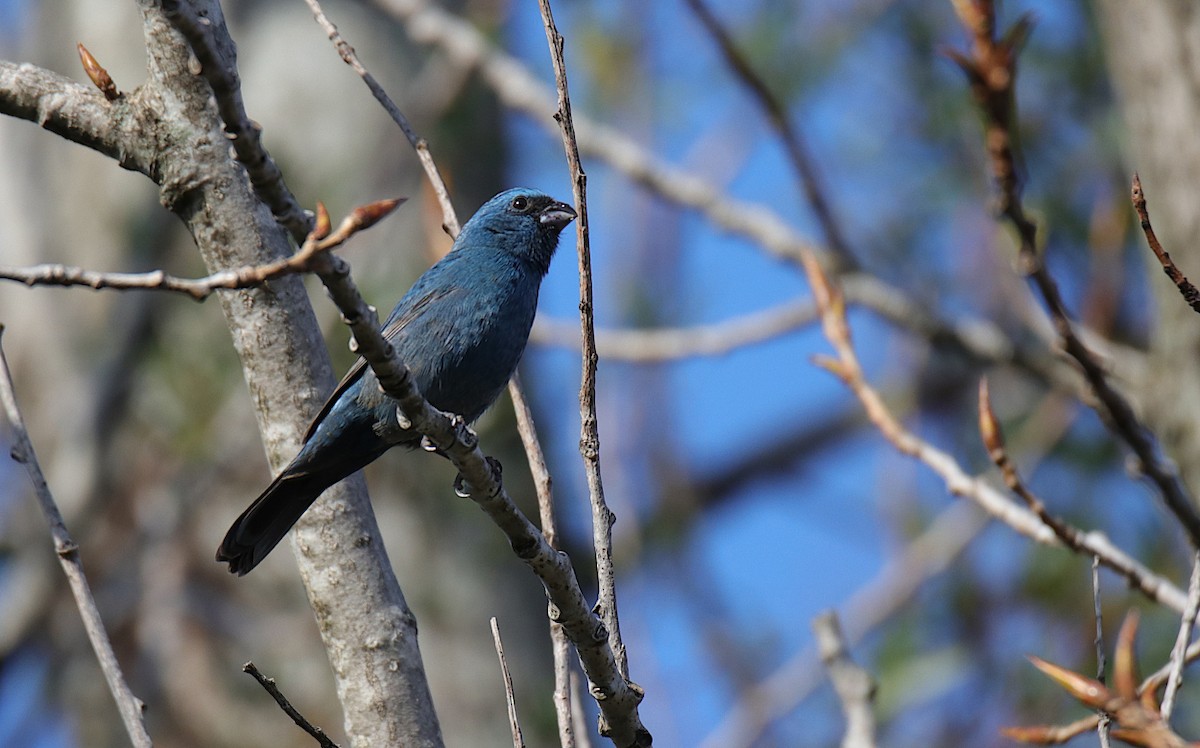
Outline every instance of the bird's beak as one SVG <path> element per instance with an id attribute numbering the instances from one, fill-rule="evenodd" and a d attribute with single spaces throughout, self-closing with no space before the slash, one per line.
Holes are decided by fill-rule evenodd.
<path id="1" fill-rule="evenodd" d="M 539 223 L 544 226 L 549 226 L 558 230 L 562 229 L 577 217 L 577 213 L 570 205 L 559 202 L 553 202 L 541 211 L 538 217 Z"/>

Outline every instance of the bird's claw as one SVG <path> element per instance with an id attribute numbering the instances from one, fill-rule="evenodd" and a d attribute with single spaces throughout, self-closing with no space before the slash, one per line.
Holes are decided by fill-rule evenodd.
<path id="1" fill-rule="evenodd" d="M 456 495 L 462 498 L 469 498 L 472 496 L 470 485 L 460 471 L 456 476 L 453 485 Z M 491 477 L 494 483 L 499 484 L 501 480 L 503 468 L 501 463 L 495 458 L 491 456 L 486 456 L 485 459 L 491 473 Z"/>

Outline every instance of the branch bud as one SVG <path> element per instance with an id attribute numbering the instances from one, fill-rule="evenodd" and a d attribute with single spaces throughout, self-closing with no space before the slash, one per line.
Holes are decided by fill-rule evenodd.
<path id="1" fill-rule="evenodd" d="M 108 101 L 112 101 L 120 97 L 120 93 L 117 89 L 113 80 L 105 68 L 99 64 L 95 58 L 80 41 L 76 46 L 84 71 L 92 82 L 101 92 Z"/>
<path id="2" fill-rule="evenodd" d="M 312 234 L 313 238 L 320 240 L 325 238 L 330 234 L 332 229 L 330 216 L 326 208 L 322 202 L 318 201 L 316 209 L 316 218 Z"/>
<path id="3" fill-rule="evenodd" d="M 405 197 L 380 200 L 354 208 L 350 215 L 355 224 L 355 231 L 363 230 L 373 225 L 388 215 L 408 198 Z"/>

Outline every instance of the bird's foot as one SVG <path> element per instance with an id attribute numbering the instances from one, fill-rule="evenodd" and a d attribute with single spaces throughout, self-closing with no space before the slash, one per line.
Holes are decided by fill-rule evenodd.
<path id="1" fill-rule="evenodd" d="M 454 483 L 454 490 L 457 495 L 462 498 L 470 498 L 472 494 L 471 486 L 460 472 L 456 476 Z M 499 484 L 502 478 L 502 464 L 495 458 L 487 455 L 485 459 L 489 468 L 493 482 Z"/>

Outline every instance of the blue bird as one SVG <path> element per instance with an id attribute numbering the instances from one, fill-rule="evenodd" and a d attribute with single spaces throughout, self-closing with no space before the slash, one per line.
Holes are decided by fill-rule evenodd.
<path id="1" fill-rule="evenodd" d="M 533 189 L 513 189 L 497 194 L 464 225 L 450 252 L 424 273 L 394 308 L 381 330 L 411 371 L 416 385 L 433 406 L 473 422 L 494 402 L 511 377 L 523 353 L 534 318 L 540 285 L 548 269 L 562 230 L 577 216 L 572 207 Z M 396 402 L 383 393 L 374 374 L 360 358 L 337 386 L 307 430 L 301 451 L 232 525 L 217 551 L 217 562 L 228 562 L 230 571 L 242 576 L 259 564 L 325 489 L 370 463 L 394 446 L 416 447 L 421 435 L 399 426 Z"/>

